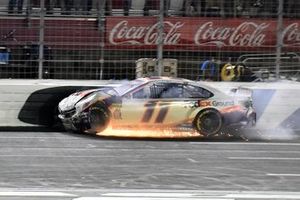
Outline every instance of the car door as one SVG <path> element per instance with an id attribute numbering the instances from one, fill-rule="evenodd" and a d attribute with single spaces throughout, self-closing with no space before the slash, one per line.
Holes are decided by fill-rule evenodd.
<path id="1" fill-rule="evenodd" d="M 124 96 L 122 101 L 122 105 L 120 109 L 121 116 L 118 122 L 119 125 L 134 126 L 132 127 L 143 125 L 141 124 L 148 123 L 148 118 L 150 118 L 155 108 L 155 105 L 152 106 L 150 99 L 151 94 L 150 93 L 150 89 L 151 83 L 142 86 L 130 92 Z"/>
<path id="2" fill-rule="evenodd" d="M 206 100 L 212 97 L 213 93 L 199 86 L 194 85 L 187 83 L 169 83 L 164 86 L 164 89 L 159 96 L 158 104 L 160 110 L 154 123 L 161 123 L 167 125 L 178 125 L 182 124 L 186 122 L 191 122 L 194 118 L 197 113 L 201 110 L 200 103 L 202 100 Z"/>
<path id="3" fill-rule="evenodd" d="M 158 125 L 169 125 L 173 126 L 178 125 L 184 123 L 189 120 L 190 115 L 196 107 L 195 106 L 197 101 L 195 99 L 194 101 L 190 99 L 185 96 L 184 87 L 184 83 L 178 83 L 174 82 L 176 83 L 165 83 L 164 85 L 164 89 L 160 91 L 160 95 L 157 95 L 157 100 L 158 110 L 156 114 L 156 118 L 151 122 Z"/>
<path id="4" fill-rule="evenodd" d="M 124 125 L 143 126 L 143 127 L 147 126 L 158 127 L 169 125 L 176 125 L 180 123 L 184 122 L 188 120 L 190 114 L 194 108 L 195 103 L 190 101 L 183 96 L 183 84 L 179 83 L 170 82 L 164 81 L 155 81 L 144 86 L 130 93 L 127 98 L 123 100 L 122 108 L 122 119 L 120 122 Z"/>
<path id="5" fill-rule="evenodd" d="M 191 115 L 197 108 L 198 98 L 191 98 L 190 99 L 191 95 L 186 93 L 186 85 L 183 83 L 170 82 L 162 81 L 158 81 L 154 82 L 151 82 L 131 92 L 124 97 L 121 109 L 121 119 L 117 122 L 121 125 L 132 126 L 153 126 L 157 127 L 169 125 L 177 125 L 186 122 L 191 119 Z"/>

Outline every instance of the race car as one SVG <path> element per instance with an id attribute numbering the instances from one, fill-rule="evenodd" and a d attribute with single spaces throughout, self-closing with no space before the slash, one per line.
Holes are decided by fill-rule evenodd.
<path id="1" fill-rule="evenodd" d="M 149 78 L 141 78 L 121 84 L 120 86 L 115 87 L 95 89 L 82 91 L 72 94 L 61 101 L 58 106 L 59 112 L 59 116 L 66 130 L 87 133 L 98 133 L 106 129 L 108 126 L 122 128 L 130 128 L 137 129 L 141 128 L 154 129 L 168 129 L 184 127 L 188 127 L 199 132 L 202 136 L 209 137 L 231 128 L 253 127 L 256 122 L 256 114 L 252 104 L 252 91 L 246 88 L 238 88 L 231 90 L 231 94 L 227 94 L 209 86 L 202 82 L 198 82 L 185 79 L 162 77 L 151 77 Z"/>

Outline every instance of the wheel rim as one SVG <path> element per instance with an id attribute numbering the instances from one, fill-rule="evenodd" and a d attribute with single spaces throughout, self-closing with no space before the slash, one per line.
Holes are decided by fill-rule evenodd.
<path id="1" fill-rule="evenodd" d="M 105 129 L 108 123 L 108 117 L 109 117 L 106 111 L 102 108 L 93 108 L 90 110 L 89 119 L 91 128 L 95 130 L 97 132 L 99 132 Z"/>
<path id="2" fill-rule="evenodd" d="M 201 133 L 207 136 L 215 134 L 220 130 L 222 123 L 220 115 L 217 113 L 212 111 L 208 111 L 204 113 L 198 118 L 198 126 L 197 126 Z"/>

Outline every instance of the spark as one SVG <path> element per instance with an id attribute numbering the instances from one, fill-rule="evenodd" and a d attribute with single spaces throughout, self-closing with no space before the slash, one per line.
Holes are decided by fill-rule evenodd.
<path id="1" fill-rule="evenodd" d="M 102 136 L 126 137 L 141 138 L 187 138 L 198 137 L 202 136 L 196 131 L 190 130 L 181 130 L 161 129 L 125 129 L 108 127 L 108 128 L 103 131 L 104 132 L 97 133 L 97 135 Z"/>

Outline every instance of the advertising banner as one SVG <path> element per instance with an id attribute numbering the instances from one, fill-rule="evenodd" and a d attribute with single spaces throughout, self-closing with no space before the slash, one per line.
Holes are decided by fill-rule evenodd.
<path id="1" fill-rule="evenodd" d="M 277 43 L 277 20 L 274 18 L 265 19 L 253 18 L 216 18 L 194 17 L 166 17 L 163 24 L 164 28 L 163 41 L 165 50 L 184 51 L 227 51 L 231 52 L 275 50 Z M 105 20 L 105 42 L 104 49 L 133 49 L 156 50 L 159 38 L 158 35 L 158 17 L 109 16 Z M 59 18 L 45 18 L 45 44 L 53 48 L 66 49 L 100 49 L 102 42 L 100 29 L 98 28 L 96 19 L 82 18 L 67 19 Z M 39 43 L 39 20 L 35 18 L 28 21 L 18 18 L 6 18 L 0 19 L 0 40 L 2 44 L 13 45 L 35 44 Z M 284 19 L 283 36 L 283 51 L 300 51 L 300 20 Z"/>
<path id="2" fill-rule="evenodd" d="M 266 20 L 251 18 L 203 18 L 169 17 L 164 19 L 164 29 L 163 40 L 165 49 L 174 50 L 181 49 L 192 50 L 196 49 L 202 51 L 212 50 L 245 51 L 255 51 L 267 49 L 275 49 L 277 42 L 277 23 L 276 19 L 270 19 Z M 136 49 L 155 48 L 158 41 L 158 18 L 150 17 L 145 18 L 137 17 L 107 17 L 106 42 L 110 48 L 132 48 Z M 300 50 L 300 20 L 289 20 L 285 19 L 283 33 L 283 47 L 289 50 Z"/>

